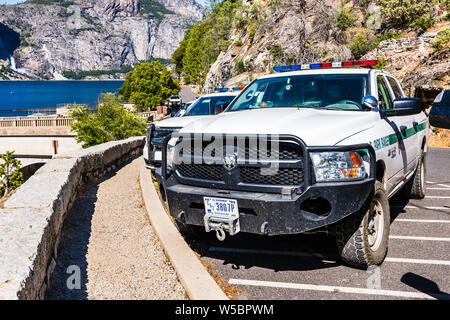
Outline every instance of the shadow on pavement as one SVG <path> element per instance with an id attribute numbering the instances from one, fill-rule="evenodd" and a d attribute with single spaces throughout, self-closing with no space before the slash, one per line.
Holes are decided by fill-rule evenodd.
<path id="1" fill-rule="evenodd" d="M 401 281 L 405 284 L 421 292 L 431 296 L 437 299 L 441 299 L 450 300 L 450 294 L 441 291 L 438 285 L 433 281 L 421 276 L 414 273 L 408 272 L 402 276 Z"/>
<path id="2" fill-rule="evenodd" d="M 213 232 L 206 234 L 203 228 L 198 228 L 198 232 L 201 234 L 200 239 L 187 239 L 191 248 L 203 257 L 223 260 L 223 265 L 230 265 L 234 269 L 249 269 L 253 267 L 259 267 L 273 270 L 274 272 L 285 271 L 300 271 L 322 269 L 330 268 L 342 265 L 337 253 L 337 249 L 334 238 L 325 234 L 303 235 L 275 236 L 270 237 L 250 234 L 241 233 L 227 239 L 222 242 L 217 240 Z"/>

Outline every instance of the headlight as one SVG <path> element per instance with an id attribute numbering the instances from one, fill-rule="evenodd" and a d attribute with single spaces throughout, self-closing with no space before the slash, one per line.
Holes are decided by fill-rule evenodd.
<path id="1" fill-rule="evenodd" d="M 330 181 L 345 181 L 361 179 L 366 177 L 366 172 L 370 172 L 368 156 L 364 151 L 353 151 L 349 152 L 313 152 L 310 154 L 314 168 L 315 176 L 317 182 Z"/>
<path id="2" fill-rule="evenodd" d="M 175 147 L 176 144 L 178 139 L 177 137 L 172 137 L 167 144 L 167 149 L 166 156 L 167 164 L 168 168 L 173 168 L 174 157 Z"/>

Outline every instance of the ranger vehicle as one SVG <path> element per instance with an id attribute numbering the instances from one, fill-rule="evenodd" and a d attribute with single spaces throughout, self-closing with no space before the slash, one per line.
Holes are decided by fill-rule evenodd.
<path id="1" fill-rule="evenodd" d="M 417 98 L 406 98 L 397 78 L 385 71 L 369 68 L 377 64 L 375 60 L 298 65 L 275 67 L 274 70 L 283 72 L 260 77 L 248 85 L 222 114 L 196 120 L 165 139 L 163 145 L 161 174 L 157 175 L 162 197 L 167 202 L 171 215 L 182 232 L 199 231 L 194 226 L 203 226 L 206 231 L 215 231 L 218 239 L 223 240 L 227 233 L 231 235 L 242 232 L 266 235 L 296 234 L 324 230 L 335 235 L 339 252 L 344 262 L 359 267 L 381 264 L 387 254 L 390 225 L 389 199 L 401 189 L 411 198 L 424 198 L 426 190 L 425 181 L 428 128 L 428 120 Z"/>

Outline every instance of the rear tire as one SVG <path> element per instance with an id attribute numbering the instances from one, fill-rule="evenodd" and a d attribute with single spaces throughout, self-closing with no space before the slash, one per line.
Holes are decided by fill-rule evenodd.
<path id="1" fill-rule="evenodd" d="M 426 172 L 426 154 L 427 153 L 423 152 L 420 158 L 415 172 L 413 176 L 406 184 L 404 188 L 404 193 L 407 197 L 415 199 L 424 199 L 426 192 L 426 184 L 425 180 Z"/>
<path id="2" fill-rule="evenodd" d="M 387 253 L 390 227 L 390 216 L 389 205 L 385 190 L 380 182 L 376 180 L 374 194 L 367 202 L 365 206 L 355 213 L 337 223 L 335 233 L 338 250 L 341 257 L 344 262 L 350 265 L 361 268 L 366 268 L 372 265 L 378 265 L 382 263 Z"/>

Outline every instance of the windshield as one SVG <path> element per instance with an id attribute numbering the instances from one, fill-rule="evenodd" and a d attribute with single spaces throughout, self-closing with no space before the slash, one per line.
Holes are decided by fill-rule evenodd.
<path id="1" fill-rule="evenodd" d="M 189 107 L 184 115 L 185 116 L 210 115 L 214 115 L 215 105 L 228 105 L 236 96 L 214 96 L 212 97 L 202 97 L 198 99 Z"/>
<path id="2" fill-rule="evenodd" d="M 361 102 L 363 97 L 367 95 L 368 89 L 368 74 L 320 74 L 316 75 L 300 75 L 259 79 L 250 84 L 246 89 L 231 106 L 227 111 L 236 111 L 250 109 L 291 107 L 316 108 L 346 110 L 363 110 Z"/>

